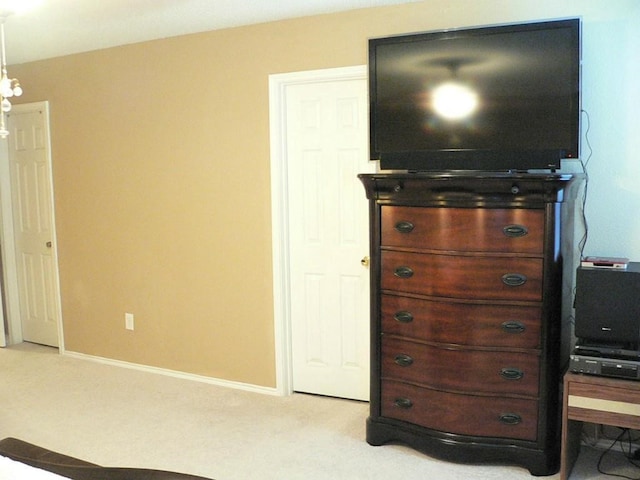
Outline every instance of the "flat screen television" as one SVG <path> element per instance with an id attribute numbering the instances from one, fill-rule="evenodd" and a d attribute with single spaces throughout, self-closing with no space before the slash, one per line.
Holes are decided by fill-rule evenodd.
<path id="1" fill-rule="evenodd" d="M 411 171 L 454 170 L 506 171 L 555 170 L 560 168 L 561 159 L 578 158 L 580 138 L 580 19 L 563 20 L 430 32 L 373 39 L 369 40 L 370 153 L 372 160 L 380 160 L 380 168 Z"/>

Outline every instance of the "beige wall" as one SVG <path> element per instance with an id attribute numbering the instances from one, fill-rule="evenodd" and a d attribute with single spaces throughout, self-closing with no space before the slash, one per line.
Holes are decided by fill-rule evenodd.
<path id="1" fill-rule="evenodd" d="M 280 22 L 174 38 L 81 54 L 10 67 L 26 89 L 22 102 L 50 100 L 54 183 L 65 346 L 70 351 L 269 387 L 275 386 L 271 243 L 268 100 L 268 74 L 366 64 L 367 37 L 442 28 L 583 15 L 586 22 L 616 21 L 634 9 L 634 0 L 551 0 L 430 0 L 425 2 Z M 124 312 L 135 313 L 136 331 L 124 330 Z"/>

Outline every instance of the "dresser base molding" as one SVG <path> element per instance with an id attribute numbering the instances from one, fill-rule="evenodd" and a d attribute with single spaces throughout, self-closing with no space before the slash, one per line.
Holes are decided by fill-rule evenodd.
<path id="1" fill-rule="evenodd" d="M 392 443 L 400 443 L 433 457 L 442 460 L 466 464 L 490 464 L 513 465 L 525 468 L 534 476 L 546 476 L 555 474 L 559 470 L 560 462 L 560 446 L 545 450 L 536 449 L 532 442 L 516 442 L 510 439 L 460 436 L 427 429 L 403 422 L 398 422 L 390 419 L 369 417 L 367 421 L 366 430 L 366 442 L 374 447 Z"/>

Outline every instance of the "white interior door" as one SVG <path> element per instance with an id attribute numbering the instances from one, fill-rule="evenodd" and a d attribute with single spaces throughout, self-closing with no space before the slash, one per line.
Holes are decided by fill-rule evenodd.
<path id="1" fill-rule="evenodd" d="M 369 269 L 360 262 L 368 253 L 368 204 L 357 174 L 370 171 L 374 168 L 368 160 L 367 86 L 365 78 L 341 80 L 326 80 L 290 85 L 286 91 L 286 154 L 288 195 L 289 263 L 293 390 L 303 392 L 365 400 L 369 399 Z"/>
<path id="2" fill-rule="evenodd" d="M 20 318 L 23 340 L 51 346 L 59 346 L 59 292 L 57 264 L 54 247 L 55 236 L 54 232 L 52 184 L 48 122 L 48 112 L 45 103 L 14 106 L 8 118 L 9 131 L 8 148 L 11 182 L 16 271 L 20 306 Z"/>

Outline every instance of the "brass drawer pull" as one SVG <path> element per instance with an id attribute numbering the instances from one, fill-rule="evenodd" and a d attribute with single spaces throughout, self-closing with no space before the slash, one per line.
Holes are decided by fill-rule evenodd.
<path id="1" fill-rule="evenodd" d="M 405 311 L 399 311 L 394 315 L 394 319 L 399 322 L 407 324 L 412 322 L 414 318 L 411 312 Z"/>
<path id="2" fill-rule="evenodd" d="M 407 409 L 411 408 L 413 406 L 413 402 L 409 398 L 403 397 L 395 398 L 394 405 L 400 408 Z"/>
<path id="3" fill-rule="evenodd" d="M 394 271 L 394 275 L 400 278 L 411 278 L 414 274 L 413 270 L 409 267 L 405 266 L 399 266 L 401 267 L 397 267 Z"/>
<path id="4" fill-rule="evenodd" d="M 518 321 L 507 321 L 503 323 L 502 322 L 501 327 L 503 331 L 508 333 L 515 334 L 523 333 L 526 329 L 525 325 Z"/>
<path id="5" fill-rule="evenodd" d="M 406 221 L 403 221 L 396 223 L 395 228 L 398 232 L 403 233 L 410 233 L 414 230 L 415 226 L 410 222 Z"/>
<path id="6" fill-rule="evenodd" d="M 513 238 L 522 237 L 528 235 L 528 230 L 526 226 L 514 224 L 512 225 L 508 225 L 503 228 L 503 232 L 505 236 Z"/>
<path id="7" fill-rule="evenodd" d="M 524 373 L 522 370 L 515 368 L 508 367 L 501 369 L 500 375 L 505 379 L 508 380 L 520 380 L 524 377 Z"/>
<path id="8" fill-rule="evenodd" d="M 414 361 L 412 357 L 408 355 L 404 354 L 397 354 L 394 360 L 396 364 L 403 367 L 407 367 L 412 365 Z"/>
<path id="9" fill-rule="evenodd" d="M 516 273 L 509 273 L 502 276 L 502 282 L 506 285 L 512 287 L 520 286 L 526 284 L 527 278 L 525 275 Z"/>
<path id="10" fill-rule="evenodd" d="M 499 417 L 500 422 L 507 425 L 517 425 L 521 423 L 522 419 L 520 415 L 513 413 L 504 413 L 506 414 L 501 414 Z"/>

